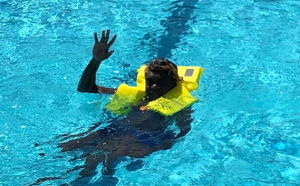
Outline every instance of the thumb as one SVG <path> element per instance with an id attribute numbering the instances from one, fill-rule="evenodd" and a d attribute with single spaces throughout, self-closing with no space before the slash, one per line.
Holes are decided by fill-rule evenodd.
<path id="1" fill-rule="evenodd" d="M 113 50 L 108 52 L 108 57 L 109 57 L 115 52 Z"/>

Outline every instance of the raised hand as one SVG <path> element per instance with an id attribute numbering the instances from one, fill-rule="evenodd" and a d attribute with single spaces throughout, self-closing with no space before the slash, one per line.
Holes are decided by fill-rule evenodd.
<path id="1" fill-rule="evenodd" d="M 103 30 L 102 32 L 102 36 L 100 42 L 98 39 L 97 33 L 94 33 L 95 44 L 94 45 L 92 53 L 93 53 L 93 57 L 96 61 L 100 62 L 110 57 L 114 51 L 108 49 L 111 47 L 115 40 L 117 36 L 118 35 L 114 35 L 112 39 L 109 42 L 109 38 L 110 30 Z"/>

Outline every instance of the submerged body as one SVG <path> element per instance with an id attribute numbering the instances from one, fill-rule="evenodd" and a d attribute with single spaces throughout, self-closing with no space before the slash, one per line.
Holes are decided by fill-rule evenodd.
<path id="1" fill-rule="evenodd" d="M 190 115 L 190 109 L 186 109 L 170 117 L 163 116 L 158 113 L 150 111 L 141 111 L 137 108 L 134 108 L 127 116 L 127 117 L 115 119 L 110 121 L 110 125 L 95 131 L 76 135 L 76 138 L 63 143 L 60 146 L 63 152 L 77 150 L 81 150 L 83 154 L 80 158 L 85 160 L 85 164 L 74 169 L 82 168 L 80 174 L 81 178 L 94 176 L 96 167 L 99 163 L 103 164 L 102 174 L 107 176 L 108 175 L 112 176 L 114 173 L 114 168 L 117 162 L 123 158 L 126 157 L 142 158 L 156 151 L 161 150 L 169 149 L 176 140 L 177 139 L 185 135 L 190 129 L 191 118 Z M 98 128 L 98 124 L 93 128 Z"/>

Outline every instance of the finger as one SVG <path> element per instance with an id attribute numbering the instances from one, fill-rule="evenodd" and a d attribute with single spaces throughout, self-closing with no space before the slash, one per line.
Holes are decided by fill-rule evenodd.
<path id="1" fill-rule="evenodd" d="M 111 46 L 115 41 L 117 37 L 117 35 L 114 35 L 110 42 L 108 43 L 108 47 L 112 47 Z"/>
<path id="2" fill-rule="evenodd" d="M 94 36 L 95 43 L 98 43 L 98 37 L 96 32 L 95 31 Z"/>
<path id="3" fill-rule="evenodd" d="M 109 38 L 109 30 L 106 30 L 105 33 L 104 40 L 103 40 L 106 44 L 108 42 Z"/>
<path id="4" fill-rule="evenodd" d="M 105 29 L 104 31 L 103 29 L 101 38 L 100 42 L 104 42 L 105 40 Z"/>
<path id="5" fill-rule="evenodd" d="M 113 50 L 108 52 L 108 57 L 109 57 L 115 52 Z"/>
<path id="6" fill-rule="evenodd" d="M 110 40 L 109 39 L 110 32 L 109 28 L 106 32 L 106 41 Z"/>

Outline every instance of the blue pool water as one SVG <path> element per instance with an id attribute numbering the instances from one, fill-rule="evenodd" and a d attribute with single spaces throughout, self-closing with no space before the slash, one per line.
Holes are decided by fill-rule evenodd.
<path id="1" fill-rule="evenodd" d="M 300 185 L 300 0 L 247 0 L 241 1 L 207 0 L 110 1 L 42 0 L 0 0 L 0 153 L 0 185 L 29 185 L 43 177 L 63 177 L 43 182 L 44 185 L 57 185 L 70 182 L 78 177 L 78 171 L 66 172 L 83 162 L 70 160 L 77 152 L 62 153 L 58 147 L 60 135 L 84 132 L 94 123 L 107 120 L 108 116 L 102 111 L 110 96 L 77 93 L 76 88 L 82 71 L 91 57 L 91 48 L 93 44 L 93 32 L 108 28 L 118 36 L 113 48 L 115 52 L 112 57 L 101 65 L 98 75 L 98 84 L 116 88 L 122 82 L 134 84 L 135 70 L 142 64 L 158 56 L 168 58 L 179 65 L 198 65 L 205 68 L 200 88 L 192 94 L 201 100 L 192 106 L 193 114 L 192 130 L 170 149 L 156 152 L 142 159 L 143 165 L 134 171 L 128 171 L 125 167 L 133 160 L 129 158 L 118 164 L 115 175 L 118 180 L 118 185 Z M 101 170 L 89 183 L 95 183 L 101 178 Z"/>

